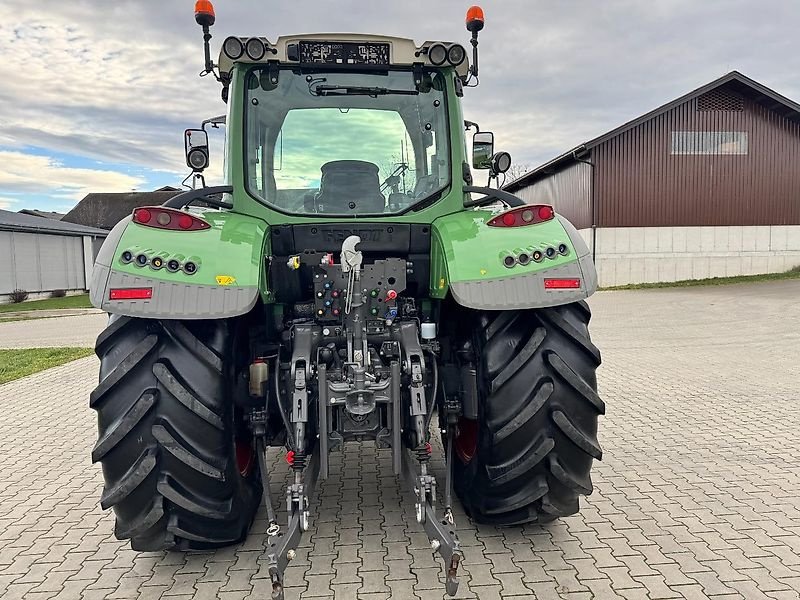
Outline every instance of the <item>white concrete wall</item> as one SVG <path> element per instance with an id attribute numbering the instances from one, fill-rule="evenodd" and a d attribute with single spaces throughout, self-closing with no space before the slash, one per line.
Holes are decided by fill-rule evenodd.
<path id="1" fill-rule="evenodd" d="M 605 287 L 635 283 L 666 282 L 683 280 L 783 272 L 800 265 L 800 226 L 747 226 L 705 227 L 656 227 L 600 228 L 596 231 L 596 261 L 600 286 Z M 592 229 L 583 229 L 581 233 L 591 248 Z"/>

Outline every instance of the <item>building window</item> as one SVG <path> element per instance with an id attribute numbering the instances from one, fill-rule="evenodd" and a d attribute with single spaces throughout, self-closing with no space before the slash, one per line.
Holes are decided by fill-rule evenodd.
<path id="1" fill-rule="evenodd" d="M 682 131 L 672 131 L 671 154 L 676 155 L 748 155 L 748 137 L 747 132 L 736 131 L 730 132 Z"/>

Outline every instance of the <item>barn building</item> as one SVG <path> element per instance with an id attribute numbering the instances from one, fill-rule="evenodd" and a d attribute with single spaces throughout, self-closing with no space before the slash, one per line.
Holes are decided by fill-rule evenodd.
<path id="1" fill-rule="evenodd" d="M 130 215 L 134 209 L 143 206 L 158 206 L 185 190 L 169 186 L 165 186 L 154 191 L 142 192 L 107 193 L 89 193 L 71 210 L 62 217 L 62 221 L 97 228 L 110 230 L 122 219 Z"/>
<path id="2" fill-rule="evenodd" d="M 137 207 L 147 205 L 160 205 L 182 191 L 177 188 L 166 186 L 150 192 L 108 193 L 90 193 L 66 214 L 30 209 L 21 210 L 17 213 L 0 210 L 0 254 L 7 259 L 0 262 L 0 303 L 9 302 L 11 292 L 18 289 L 28 291 L 30 299 L 46 297 L 53 291 L 81 292 L 87 289 L 96 256 L 110 229 Z"/>
<path id="3" fill-rule="evenodd" d="M 551 203 L 581 231 L 594 254 L 601 287 L 646 282 L 661 282 L 786 271 L 800 265 L 800 105 L 738 72 L 734 71 L 603 135 L 579 145 L 504 186 L 529 203 Z"/>
<path id="4" fill-rule="evenodd" d="M 28 291 L 30 299 L 45 297 L 55 290 L 74 291 L 85 291 L 90 280 L 94 259 L 108 232 L 104 230 L 60 221 L 55 219 L 0 210 L 0 261 L 0 303 L 8 302 L 11 292 L 18 289 Z"/>

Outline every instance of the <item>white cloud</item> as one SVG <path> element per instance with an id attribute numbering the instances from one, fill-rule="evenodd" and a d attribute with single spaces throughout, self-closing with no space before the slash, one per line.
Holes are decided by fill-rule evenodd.
<path id="1" fill-rule="evenodd" d="M 30 8 L 30 2 L 20 2 L 10 18 L 0 18 L 0 79 L 4 82 L 0 90 L 0 143 L 14 147 L 37 146 L 114 163 L 123 163 L 178 173 L 182 171 L 182 130 L 222 111 L 218 90 L 208 89 L 212 82 L 195 82 L 197 70 L 189 61 L 198 58 L 197 50 L 178 37 L 166 35 L 150 36 L 120 17 L 116 8 L 104 10 L 111 5 L 78 2 L 65 9 L 55 7 L 47 12 Z M 203 93 L 190 92 L 190 83 L 204 87 Z M 139 7 L 128 7 L 133 15 L 143 10 Z"/>
<path id="2" fill-rule="evenodd" d="M 0 209 L 11 210 L 14 205 L 18 202 L 18 199 L 7 197 L 0 197 Z"/>
<path id="3" fill-rule="evenodd" d="M 79 200 L 91 192 L 124 192 L 140 186 L 145 182 L 143 178 L 109 170 L 67 167 L 50 157 L 11 151 L 0 151 L 0 188 L 7 193 L 39 195 L 45 194 L 65 200 Z M 8 197 L 0 198 L 0 202 L 18 202 Z"/>
<path id="4" fill-rule="evenodd" d="M 496 132 L 498 148 L 508 149 L 519 162 L 539 163 L 672 99 L 735 68 L 790 97 L 800 98 L 800 72 L 786 56 L 793 56 L 796 24 L 800 22 L 800 3 L 783 0 L 704 0 L 663 0 L 655 3 L 630 0 L 606 0 L 592 3 L 578 0 L 506 0 L 487 6 L 487 26 L 481 34 L 481 87 L 465 92 L 465 116 Z M 219 98 L 219 86 L 211 77 L 197 78 L 202 62 L 201 32 L 192 19 L 192 2 L 143 2 L 135 0 L 73 0 L 61 3 L 2 0 L 0 18 L 0 144 L 17 148 L 34 146 L 145 168 L 184 174 L 181 131 L 225 110 Z M 213 53 L 228 34 L 258 34 L 270 37 L 302 31 L 356 31 L 468 42 L 463 25 L 464 2 L 410 0 L 400 3 L 340 1 L 336 4 L 317 0 L 313 11 L 304 3 L 270 3 L 266 10 L 263 0 L 218 1 Z M 223 149 L 211 148 L 217 174 Z"/>

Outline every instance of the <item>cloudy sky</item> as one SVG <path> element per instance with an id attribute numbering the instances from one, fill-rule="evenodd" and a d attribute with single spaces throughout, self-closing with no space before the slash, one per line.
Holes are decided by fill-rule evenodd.
<path id="1" fill-rule="evenodd" d="M 0 209 L 35 208 L 66 211 L 89 191 L 147 190 L 169 184 L 178 185 L 183 178 L 182 130 L 224 111 L 216 81 L 196 77 L 202 66 L 201 31 L 194 23 L 192 0 L 0 0 Z M 533 166 L 734 69 L 795 100 L 800 100 L 800 61 L 794 50 L 800 21 L 800 2 L 793 0 L 489 0 L 483 3 L 488 23 L 481 35 L 481 87 L 466 92 L 465 117 L 495 131 L 498 148 L 509 150 L 517 163 Z M 280 34 L 320 31 L 354 31 L 467 42 L 462 16 L 469 3 L 452 0 L 406 0 L 400 2 L 216 0 L 213 54 L 227 34 L 261 34 L 273 39 Z M 221 140 L 212 138 L 216 174 L 222 153 Z"/>

